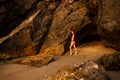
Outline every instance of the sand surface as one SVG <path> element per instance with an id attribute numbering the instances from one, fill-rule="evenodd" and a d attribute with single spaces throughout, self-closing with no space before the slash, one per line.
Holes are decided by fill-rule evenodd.
<path id="1" fill-rule="evenodd" d="M 16 64 L 12 63 L 12 61 L 6 64 L 1 64 L 0 67 L 0 80 L 43 80 L 43 78 L 53 75 L 57 70 L 66 65 L 74 65 L 74 66 L 78 65 L 82 62 L 88 60 L 95 60 L 102 56 L 102 55 L 106 54 L 110 54 L 114 52 L 115 52 L 115 50 L 110 48 L 105 48 L 101 42 L 97 41 L 96 42 L 92 42 L 88 44 L 84 45 L 81 46 L 77 48 L 78 54 L 79 55 L 75 55 L 69 56 L 69 52 L 68 51 L 65 55 L 61 56 L 56 56 L 56 60 L 53 62 L 52 62 L 45 66 L 39 67 L 34 67 L 27 65 Z M 108 71 L 106 72 L 112 80 L 120 80 L 120 73 L 115 71 Z M 14 59 L 13 61 L 15 61 Z"/>

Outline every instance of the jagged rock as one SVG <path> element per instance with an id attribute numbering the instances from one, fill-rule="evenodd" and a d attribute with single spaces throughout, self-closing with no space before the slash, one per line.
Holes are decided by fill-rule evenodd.
<path id="1" fill-rule="evenodd" d="M 33 6 L 35 6 L 37 1 L 38 0 L 28 0 L 30 1 L 22 0 L 2 0 L 4 1 L 0 1 L 0 27 L 1 25 L 0 32 L 0 37 L 6 36 L 8 34 L 16 27 L 18 26 L 16 25 L 19 25 L 26 17 L 27 19 L 27 13 L 28 15 L 29 11 L 33 9 Z"/>
<path id="2" fill-rule="evenodd" d="M 16 28 L 8 35 L 4 37 L 0 38 L 0 44 L 1 42 L 0 49 L 0 54 L 2 54 L 7 55 L 2 57 L 0 55 L 0 58 L 6 59 L 7 58 L 21 57 L 19 56 L 28 55 L 35 54 L 36 51 L 35 50 L 32 44 L 32 40 L 30 36 L 30 33 L 32 29 L 30 28 L 33 27 L 28 25 L 36 16 L 40 11 L 38 11 L 35 13 L 29 18 L 24 21 Z"/>
<path id="3" fill-rule="evenodd" d="M 38 4 L 38 0 L 28 0 L 30 1 L 22 0 L 12 0 L 10 1 L 6 0 L 2 0 L 4 1 L 0 1 L 0 27 L 1 25 L 0 32 L 0 59 L 3 59 L 17 57 L 29 55 L 34 54 L 36 54 L 36 51 L 32 43 L 31 33 L 33 30 L 32 31 L 33 23 L 32 24 L 33 20 L 36 16 L 37 16 L 41 9 L 40 6 L 36 7 Z"/>
<path id="4" fill-rule="evenodd" d="M 87 61 L 83 63 L 78 67 L 76 66 L 65 66 L 59 70 L 58 71 L 54 76 L 49 77 L 43 80 L 111 80 L 104 72 L 100 67 L 99 65 L 92 61 Z"/>
<path id="5" fill-rule="evenodd" d="M 92 2 L 86 1 L 87 2 L 72 0 L 61 0 L 63 1 L 55 0 L 39 0 L 41 1 L 36 0 L 32 0 L 28 1 L 24 0 L 20 1 L 21 0 L 14 0 L 12 1 L 14 2 L 10 1 L 1 2 L 2 6 L 0 6 L 1 9 L 2 7 L 1 11 L 0 11 L 4 18 L 5 19 L 0 19 L 1 20 L 0 25 L 2 26 L 0 29 L 0 54 L 3 54 L 7 56 L 1 56 L 1 58 L 18 57 L 20 57 L 28 55 L 40 53 L 41 54 L 45 54 L 60 55 L 64 53 L 68 48 L 69 47 L 71 34 L 69 30 L 70 29 L 74 31 L 76 33 L 80 31 L 80 32 L 84 32 L 83 34 L 80 34 L 79 41 L 83 39 L 83 38 L 91 33 L 96 33 L 96 24 L 94 27 L 93 19 L 97 14 L 94 12 L 98 9 L 96 7 L 97 3 L 91 3 L 95 1 L 93 0 L 94 1 L 89 0 Z M 92 23 L 93 28 L 90 27 L 90 29 L 88 28 L 87 32 L 85 32 L 85 27 L 89 27 L 89 24 L 91 25 Z M 10 13 L 3 13 L 9 10 L 9 9 L 12 10 Z M 6 17 L 4 17 L 6 14 L 8 15 L 6 20 Z M 91 6 L 87 4 L 89 4 L 94 4 Z M 92 14 L 95 16 L 90 16 L 90 14 Z M 11 21 L 9 23 L 6 21 Z M 90 10 L 93 9 L 92 11 Z M 14 5 L 14 9 L 13 7 Z"/>
<path id="6" fill-rule="evenodd" d="M 1 44 L 0 49 L 0 53 L 3 54 L 9 55 L 9 57 L 15 57 L 23 55 L 20 53 L 24 53 L 24 49 L 26 52 L 25 47 L 26 49 L 29 48 L 29 51 L 27 53 L 28 55 L 33 54 L 34 50 L 33 51 L 32 53 L 32 49 L 33 49 L 32 45 L 29 44 L 33 41 L 30 39 L 29 30 L 28 28 L 24 28 L 15 35 L 8 39 L 4 42 Z M 25 53 L 24 55 L 26 55 Z"/>
<path id="7" fill-rule="evenodd" d="M 99 23 L 100 23 L 98 29 L 98 31 L 103 41 L 106 46 L 115 48 L 116 49 L 120 50 L 120 15 L 119 17 L 120 11 L 120 1 L 118 0 L 98 0 L 100 1 L 99 4 L 100 4 L 98 9 L 98 13 Z"/>
<path id="8" fill-rule="evenodd" d="M 89 14 L 89 10 L 86 6 L 86 4 L 89 2 L 84 3 L 80 1 L 70 0 L 62 0 L 62 2 L 58 5 L 60 6 L 56 7 L 55 11 L 53 13 L 53 20 L 49 30 L 48 36 L 46 38 L 41 48 L 40 53 L 44 53 L 45 51 L 45 50 L 49 48 L 49 50 L 47 54 L 61 55 L 62 54 L 67 50 L 69 46 L 70 38 L 71 34 L 69 30 L 73 30 L 74 32 L 75 33 L 83 29 L 83 31 L 85 26 L 86 28 L 86 25 L 92 22 L 90 18 L 89 17 L 88 12 Z M 82 37 L 87 35 L 91 33 L 89 32 L 85 32 L 85 34 L 78 34 L 80 35 L 79 39 L 83 39 L 83 38 L 85 37 Z M 91 28 L 90 27 L 89 31 L 93 30 L 94 33 L 96 31 Z"/>
<path id="9" fill-rule="evenodd" d="M 47 11 L 46 7 L 44 2 L 39 2 L 38 5 L 36 5 L 38 9 L 35 9 L 38 11 L 34 11 L 29 14 L 31 14 L 29 18 L 24 20 L 23 22 L 10 32 L 7 36 L 0 38 L 0 54 L 4 54 L 7 56 L 4 56 L 0 57 L 6 59 L 4 58 L 17 57 L 24 56 L 38 53 L 40 48 L 38 47 L 41 46 L 43 41 L 44 41 L 45 36 L 47 35 L 48 29 L 47 29 L 52 17 L 51 16 L 50 11 Z"/>
<path id="10" fill-rule="evenodd" d="M 120 70 L 120 52 L 118 52 L 111 54 L 102 56 L 102 57 L 97 60 L 97 63 L 101 65 L 107 70 Z"/>

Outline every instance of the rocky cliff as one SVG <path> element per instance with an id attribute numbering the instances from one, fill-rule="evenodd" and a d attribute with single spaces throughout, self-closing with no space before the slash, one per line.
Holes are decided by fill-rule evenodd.
<path id="1" fill-rule="evenodd" d="M 101 0 L 9 0 L 0 0 L 0 57 L 3 58 L 21 57 L 24 56 L 36 54 L 44 54 L 61 55 L 68 51 L 69 49 L 71 34 L 69 30 L 71 30 L 75 33 L 75 37 L 76 45 L 79 46 L 87 36 L 94 35 L 100 36 L 107 46 L 112 47 L 116 48 L 114 49 L 119 49 L 120 45 L 118 44 L 120 43 L 119 38 L 120 40 L 119 31 L 119 24 L 120 18 L 119 20 L 120 6 L 120 1 L 118 0 L 113 0 L 115 1 L 109 0 L 105 0 L 107 1 Z"/>

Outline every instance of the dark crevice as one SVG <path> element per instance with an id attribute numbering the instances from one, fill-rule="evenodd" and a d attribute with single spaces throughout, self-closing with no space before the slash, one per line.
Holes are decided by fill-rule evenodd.
<path id="1" fill-rule="evenodd" d="M 76 43 L 76 46 L 78 46 L 85 43 L 89 42 L 96 41 L 100 40 L 100 38 L 98 34 L 94 34 L 96 35 L 88 35 L 83 39 L 79 42 Z"/>
<path id="2" fill-rule="evenodd" d="M 64 48 L 64 50 L 63 54 L 64 54 L 68 51 L 69 51 L 70 42 L 71 38 L 69 37 L 66 41 Z"/>
<path id="3" fill-rule="evenodd" d="M 79 30 L 78 32 L 76 32 L 76 34 L 75 34 L 75 41 L 77 46 L 79 46 L 81 44 L 87 41 L 89 42 L 89 39 L 93 36 L 93 39 L 92 40 L 94 40 L 94 37 L 95 37 L 96 40 L 96 37 L 95 36 L 99 36 L 97 32 L 97 25 L 95 23 L 90 23 L 88 24 L 84 27 Z M 94 35 L 96 35 L 94 36 Z M 87 40 L 88 39 L 88 40 Z M 84 40 L 85 40 L 85 41 Z"/>
<path id="4" fill-rule="evenodd" d="M 48 6 L 45 6 L 45 9 L 40 12 L 42 13 L 39 13 L 37 17 L 33 20 L 34 29 L 31 34 L 31 38 L 35 44 L 36 43 L 38 44 L 34 46 L 37 52 L 35 53 L 38 54 L 39 53 L 42 46 L 49 32 L 51 24 L 53 20 L 52 21 L 53 18 L 52 13 L 53 15 L 52 11 L 48 11 L 47 8 L 48 10 Z M 49 15 L 50 18 L 48 22 L 46 23 L 48 24 L 43 24 L 42 21 L 46 15 Z M 38 32 L 41 31 L 41 33 Z M 35 38 L 38 37 L 37 39 Z"/>

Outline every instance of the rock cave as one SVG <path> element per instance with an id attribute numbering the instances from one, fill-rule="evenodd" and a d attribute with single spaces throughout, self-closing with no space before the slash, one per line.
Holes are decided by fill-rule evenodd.
<path id="1" fill-rule="evenodd" d="M 0 0 L 0 80 L 120 80 L 120 22 L 120 0 Z M 74 48 L 76 48 L 77 54 L 75 54 Z M 74 54 L 69 54 L 72 50 Z M 73 44 L 71 42 L 73 36 Z M 70 47 L 71 44 L 75 46 Z"/>

